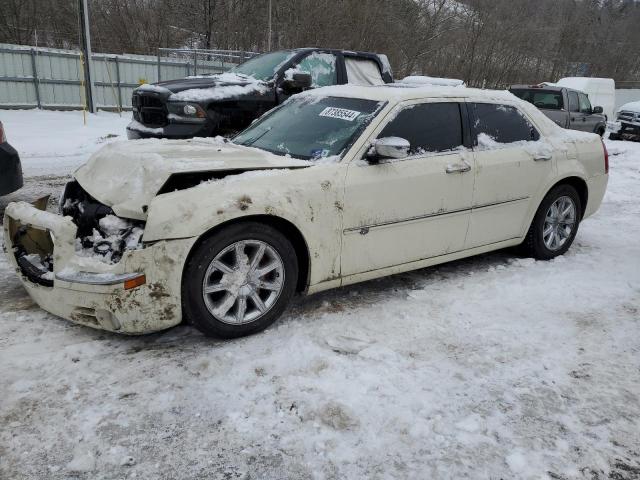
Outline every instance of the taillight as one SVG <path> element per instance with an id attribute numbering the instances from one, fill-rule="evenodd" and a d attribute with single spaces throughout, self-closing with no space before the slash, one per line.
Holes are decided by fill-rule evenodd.
<path id="1" fill-rule="evenodd" d="M 2 143 L 6 142 L 6 138 L 3 127 L 2 122 L 0 122 L 0 143 Z"/>
<path id="2" fill-rule="evenodd" d="M 603 140 L 601 139 L 602 144 L 604 152 L 604 162 L 605 174 L 608 174 L 609 170 L 609 156 L 608 151 L 605 144 Z"/>

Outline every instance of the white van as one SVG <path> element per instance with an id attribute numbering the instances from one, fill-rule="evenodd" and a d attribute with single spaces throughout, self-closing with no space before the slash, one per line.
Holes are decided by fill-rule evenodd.
<path id="1" fill-rule="evenodd" d="M 560 80 L 555 84 L 581 91 L 587 94 L 590 100 L 592 105 L 602 106 L 607 119 L 611 120 L 615 118 L 615 80 L 608 78 L 574 77 L 567 77 Z"/>

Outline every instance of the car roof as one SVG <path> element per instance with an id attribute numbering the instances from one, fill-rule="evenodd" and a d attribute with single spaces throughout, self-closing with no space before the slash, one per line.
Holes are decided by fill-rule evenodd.
<path id="1" fill-rule="evenodd" d="M 536 90 L 557 91 L 561 91 L 562 89 L 567 87 L 558 86 L 556 85 L 546 84 L 542 84 L 532 85 L 529 84 L 525 85 L 526 84 L 511 85 L 509 89 L 517 89 Z"/>
<path id="2" fill-rule="evenodd" d="M 556 84 L 546 83 L 536 85 L 513 85 L 509 88 L 512 89 L 538 90 L 562 92 L 560 91 L 565 90 L 578 93 L 586 93 L 582 91 L 575 88 L 570 87 Z"/>
<path id="3" fill-rule="evenodd" d="M 380 101 L 393 101 L 398 102 L 425 98 L 461 98 L 494 102 L 502 102 L 506 101 L 519 103 L 519 99 L 506 90 L 490 90 L 462 87 L 454 87 L 430 85 L 391 83 L 391 84 L 371 86 L 343 85 L 326 87 L 309 90 L 300 95 L 358 98 Z"/>
<path id="4" fill-rule="evenodd" d="M 373 52 L 369 52 L 350 50 L 335 49 L 331 48 L 315 47 L 300 47 L 291 50 L 293 51 L 300 52 L 313 51 L 317 51 L 319 50 L 325 52 L 334 53 L 340 53 L 348 55 L 358 55 L 369 56 L 374 55 L 378 56 L 380 54 Z"/>

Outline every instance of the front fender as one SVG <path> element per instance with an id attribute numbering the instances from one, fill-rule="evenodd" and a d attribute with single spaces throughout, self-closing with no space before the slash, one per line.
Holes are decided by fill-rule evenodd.
<path id="1" fill-rule="evenodd" d="M 338 164 L 295 170 L 274 170 L 259 172 L 248 172 L 221 180 L 204 183 L 189 189 L 161 195 L 154 198 L 149 207 L 144 242 L 182 238 L 200 237 L 223 223 L 257 215 L 279 217 L 294 225 L 301 233 L 309 249 L 310 267 L 309 281 L 310 285 L 340 277 L 340 245 L 342 222 L 344 169 Z"/>

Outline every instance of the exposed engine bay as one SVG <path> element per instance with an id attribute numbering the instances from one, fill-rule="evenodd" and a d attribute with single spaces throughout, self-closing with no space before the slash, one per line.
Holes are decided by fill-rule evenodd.
<path id="1" fill-rule="evenodd" d="M 120 261 L 125 250 L 134 250 L 142 247 L 141 240 L 144 230 L 144 222 L 140 221 L 121 218 L 115 215 L 112 209 L 96 200 L 83 189 L 77 181 L 72 181 L 67 184 L 60 200 L 60 210 L 63 215 L 71 217 L 78 228 L 76 240 L 76 252 L 82 256 L 98 257 L 107 263 L 116 263 Z"/>

